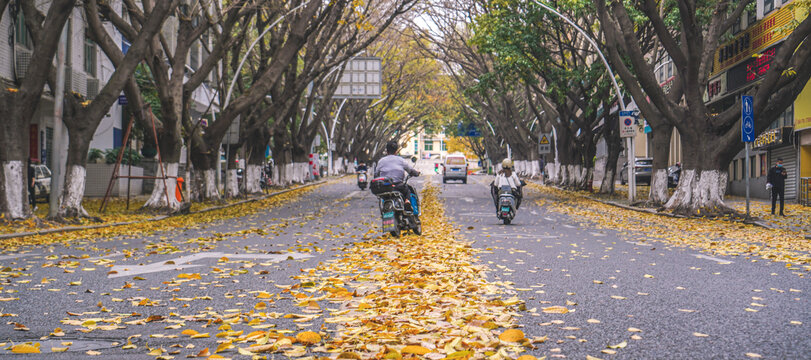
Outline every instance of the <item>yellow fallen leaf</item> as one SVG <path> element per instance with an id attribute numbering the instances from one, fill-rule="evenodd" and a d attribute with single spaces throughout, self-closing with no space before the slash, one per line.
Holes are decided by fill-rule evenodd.
<path id="1" fill-rule="evenodd" d="M 627 331 L 632 332 L 641 332 L 643 331 L 637 328 L 631 327 L 630 326 L 627 330 Z"/>
<path id="2" fill-rule="evenodd" d="M 748 357 L 753 358 L 761 358 L 762 356 L 760 354 L 748 352 L 748 353 L 744 354 Z"/>
<path id="3" fill-rule="evenodd" d="M 593 319 L 588 319 L 587 322 L 593 324 L 597 324 L 601 323 L 601 321 L 596 319 L 591 318 Z"/>
<path id="4" fill-rule="evenodd" d="M 401 351 L 401 353 L 405 354 L 409 354 L 424 355 L 431 352 L 431 350 L 422 346 L 416 345 L 411 345 L 404 347 Z M 522 338 L 523 336 L 523 332 L 522 334 Z"/>
<path id="5" fill-rule="evenodd" d="M 357 360 L 361 360 L 361 359 L 360 355 L 354 352 L 350 352 L 344 351 L 346 352 L 341 352 L 337 357 L 337 359 L 344 359 Z"/>
<path id="6" fill-rule="evenodd" d="M 87 355 L 94 356 L 101 355 L 101 352 L 92 350 L 87 350 L 89 351 L 85 352 Z"/>
<path id="7" fill-rule="evenodd" d="M 550 307 L 546 307 L 541 310 L 545 313 L 548 313 L 565 314 L 569 312 L 568 308 L 561 306 L 552 306 Z"/>
<path id="8" fill-rule="evenodd" d="M 10 348 L 12 353 L 20 354 L 41 353 L 38 344 L 35 346 L 36 345 L 26 344 L 16 344 L 18 345 L 14 345 Z"/>
<path id="9" fill-rule="evenodd" d="M 627 342 L 626 341 L 622 341 L 622 342 L 615 345 L 608 345 L 608 348 L 613 349 L 619 349 L 624 348 L 627 346 Z"/>
<path id="10" fill-rule="evenodd" d="M 698 337 L 708 337 L 709 335 L 697 332 L 695 332 L 694 331 L 693 336 Z"/>
<path id="11" fill-rule="evenodd" d="M 296 340 L 301 343 L 306 345 L 307 344 L 313 344 L 317 343 L 321 341 L 321 337 L 318 333 L 311 331 L 303 331 L 305 332 L 301 332 L 296 335 Z"/>
<path id="12" fill-rule="evenodd" d="M 534 356 L 530 355 L 521 355 L 523 356 L 519 356 L 516 360 L 536 360 L 538 359 Z M 472 352 L 470 351 L 466 351 L 471 355 L 472 355 Z M 450 358 L 450 357 L 451 356 L 447 357 Z"/>
<path id="13" fill-rule="evenodd" d="M 70 348 L 66 347 L 51 347 L 51 352 L 55 352 L 53 353 L 60 352 L 64 352 L 68 350 Z"/>
<path id="14" fill-rule="evenodd" d="M 603 359 L 595 357 L 593 356 L 587 355 L 586 358 L 586 360 L 601 360 Z"/>

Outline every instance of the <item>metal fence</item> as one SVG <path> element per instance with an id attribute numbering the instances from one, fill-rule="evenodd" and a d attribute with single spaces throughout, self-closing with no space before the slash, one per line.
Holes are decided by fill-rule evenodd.
<path id="1" fill-rule="evenodd" d="M 799 196 L 798 198 L 800 203 L 806 206 L 811 206 L 811 178 L 801 178 L 800 181 Z"/>

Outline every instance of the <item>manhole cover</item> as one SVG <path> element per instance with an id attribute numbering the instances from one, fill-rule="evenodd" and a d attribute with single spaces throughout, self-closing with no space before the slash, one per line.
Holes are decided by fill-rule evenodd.
<path id="1" fill-rule="evenodd" d="M 22 344 L 24 343 L 37 344 L 41 353 L 53 353 L 52 348 L 57 348 L 57 351 L 78 352 L 85 352 L 91 350 L 96 350 L 112 348 L 118 346 L 122 346 L 127 342 L 114 339 L 75 339 L 57 338 L 59 339 L 35 340 L 26 340 L 14 341 L 14 344 Z M 4 351 L 0 353 L 13 354 L 10 349 L 11 344 L 7 343 L 3 348 Z M 61 350 L 66 348 L 68 350 Z"/>

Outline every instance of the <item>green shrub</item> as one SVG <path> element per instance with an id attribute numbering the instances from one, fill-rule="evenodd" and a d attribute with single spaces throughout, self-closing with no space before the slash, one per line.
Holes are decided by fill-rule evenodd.
<path id="1" fill-rule="evenodd" d="M 127 148 L 124 153 L 122 160 L 122 164 L 127 165 L 131 165 L 135 166 L 139 164 L 143 157 L 136 151 L 132 149 Z M 117 160 L 119 153 L 120 148 L 115 149 L 109 149 L 105 151 L 105 162 L 108 164 L 115 164 Z"/>
<path id="2" fill-rule="evenodd" d="M 103 151 L 99 149 L 93 148 L 91 148 L 88 153 L 88 162 L 91 163 L 99 163 L 105 157 Z"/>

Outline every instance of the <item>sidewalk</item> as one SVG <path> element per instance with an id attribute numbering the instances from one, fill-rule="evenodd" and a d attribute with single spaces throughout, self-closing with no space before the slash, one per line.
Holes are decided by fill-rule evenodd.
<path id="1" fill-rule="evenodd" d="M 811 239 L 811 207 L 804 206 L 796 203 L 786 203 L 784 213 L 788 216 L 771 215 L 771 201 L 766 199 L 750 199 L 750 215 L 758 220 L 754 224 L 767 228 L 784 230 L 794 233 L 804 234 L 806 238 Z M 630 205 L 627 198 L 628 185 L 616 184 L 613 196 L 601 195 L 596 193 L 581 192 L 577 193 L 591 199 L 611 205 L 618 206 L 631 210 L 667 216 L 673 216 L 668 213 L 661 213 L 652 208 Z M 746 212 L 745 198 L 737 196 L 726 196 L 725 201 L 727 205 L 742 213 Z M 637 199 L 646 199 L 650 190 L 650 186 L 640 185 L 637 188 Z M 674 192 L 675 188 L 669 188 L 670 195 Z M 715 219 L 719 221 L 727 221 L 722 219 Z M 597 184 L 595 191 L 600 188 Z"/>
<path id="2" fill-rule="evenodd" d="M 138 210 L 147 198 L 141 197 L 131 200 L 130 207 L 126 210 L 126 199 L 114 198 L 108 203 L 107 213 L 103 214 L 97 212 L 102 199 L 88 199 L 83 202 L 85 208 L 91 216 L 96 216 L 102 218 L 102 223 L 95 223 L 83 218 L 79 224 L 69 225 L 42 220 L 48 214 L 48 204 L 38 204 L 39 208 L 35 213 L 37 217 L 23 221 L 13 222 L 0 226 L 0 240 L 7 241 L 11 239 L 51 234 L 61 234 L 86 230 L 96 230 L 114 227 L 123 227 L 147 223 L 153 223 L 172 218 L 186 218 L 190 216 L 206 213 L 273 198 L 277 196 L 323 184 L 343 178 L 342 176 L 328 178 L 318 181 L 301 185 L 285 188 L 272 189 L 272 192 L 240 199 L 229 199 L 221 202 L 213 201 L 192 204 L 190 213 L 186 214 L 159 215 L 141 212 Z"/>

